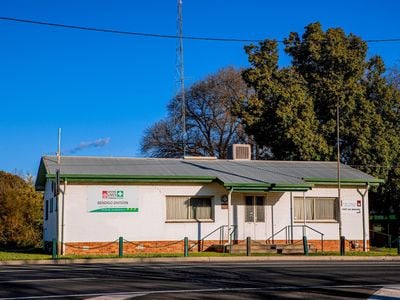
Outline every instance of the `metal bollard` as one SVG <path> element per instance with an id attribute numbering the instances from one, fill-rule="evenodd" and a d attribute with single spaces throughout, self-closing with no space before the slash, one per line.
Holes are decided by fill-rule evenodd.
<path id="1" fill-rule="evenodd" d="M 52 259 L 57 259 L 57 241 L 54 237 L 52 240 Z"/>
<path id="2" fill-rule="evenodd" d="M 189 246 L 188 243 L 189 245 L 188 237 L 184 237 L 184 257 L 188 257 L 188 250 Z"/>
<path id="3" fill-rule="evenodd" d="M 341 236 L 340 239 L 340 254 L 341 256 L 345 256 L 345 242 L 346 240 L 344 236 Z"/>
<path id="4" fill-rule="evenodd" d="M 400 255 L 400 236 L 398 236 L 397 241 L 397 255 Z"/>
<path id="5" fill-rule="evenodd" d="M 251 256 L 251 237 L 247 237 L 246 240 L 246 256 Z"/>
<path id="6" fill-rule="evenodd" d="M 308 250 L 308 245 L 307 236 L 303 236 L 303 245 L 304 255 L 308 256 L 309 251 Z"/>
<path id="7" fill-rule="evenodd" d="M 119 257 L 123 257 L 123 237 L 119 237 Z"/>

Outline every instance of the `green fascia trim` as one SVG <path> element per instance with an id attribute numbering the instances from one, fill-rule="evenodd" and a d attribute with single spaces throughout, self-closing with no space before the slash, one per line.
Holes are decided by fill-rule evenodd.
<path id="1" fill-rule="evenodd" d="M 311 183 L 306 183 L 304 184 L 275 184 L 271 187 L 274 188 L 296 188 L 309 189 L 315 186 Z"/>
<path id="2" fill-rule="evenodd" d="M 365 185 L 368 184 L 364 182 L 362 183 L 353 183 L 341 182 L 341 186 L 356 186 L 365 187 Z M 314 183 L 316 185 L 323 185 L 332 186 L 336 186 L 338 185 L 337 182 L 311 182 L 309 183 Z M 381 184 L 377 183 L 368 183 L 371 186 L 378 186 Z"/>
<path id="3" fill-rule="evenodd" d="M 193 183 L 191 182 L 211 183 L 217 178 L 213 176 L 163 176 L 141 175 L 108 175 L 78 174 L 61 174 L 61 179 L 66 179 L 72 182 L 124 182 L 147 183 L 172 182 L 186 182 Z M 55 179 L 55 174 L 47 174 L 45 178 L 51 179 Z"/>
<path id="4" fill-rule="evenodd" d="M 276 187 L 278 188 L 273 188 L 269 191 L 274 192 L 305 192 L 311 190 L 308 188 L 299 188 L 301 187 L 297 188 L 284 188 Z"/>
<path id="5" fill-rule="evenodd" d="M 225 183 L 224 186 L 227 187 L 233 188 L 234 192 L 258 192 L 281 191 L 307 191 L 313 187 L 315 185 L 309 183 L 305 184 L 272 184 L 266 183 L 266 184 L 244 183 Z"/>
<path id="6" fill-rule="evenodd" d="M 235 189 L 238 188 L 249 188 L 251 189 L 256 188 L 263 189 L 267 189 L 272 185 L 268 183 L 223 183 L 225 187 L 231 187 Z"/>
<path id="7" fill-rule="evenodd" d="M 307 183 L 305 184 L 275 184 L 271 187 L 271 191 L 287 192 L 296 191 L 307 191 L 313 188 L 314 186 L 314 184 Z"/>
<path id="8" fill-rule="evenodd" d="M 379 184 L 384 183 L 384 180 L 375 178 L 376 179 L 355 179 L 341 178 L 340 181 L 341 183 L 358 184 Z M 338 181 L 337 178 L 305 178 L 303 179 L 307 182 L 314 183 L 333 183 L 337 184 Z"/>
<path id="9" fill-rule="evenodd" d="M 270 190 L 266 190 L 256 189 L 258 190 L 250 189 L 234 189 L 234 192 L 239 193 L 259 193 L 257 194 L 264 193 L 268 193 L 269 191 Z"/>

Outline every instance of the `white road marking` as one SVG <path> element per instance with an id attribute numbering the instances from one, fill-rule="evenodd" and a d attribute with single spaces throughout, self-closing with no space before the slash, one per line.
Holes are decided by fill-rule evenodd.
<path id="1" fill-rule="evenodd" d="M 7 283 L 23 283 L 36 282 L 40 282 L 47 281 L 45 282 L 52 281 L 70 281 L 68 280 L 74 281 L 88 280 L 99 279 L 95 277 L 73 277 L 71 278 L 47 278 L 35 279 L 17 280 L 6 280 L 0 281 L 0 284 Z"/>
<path id="2" fill-rule="evenodd" d="M 375 300 L 379 300 L 389 298 L 400 298 L 400 285 L 387 285 L 389 286 L 385 286 L 378 290 L 372 295 L 367 299 Z"/>

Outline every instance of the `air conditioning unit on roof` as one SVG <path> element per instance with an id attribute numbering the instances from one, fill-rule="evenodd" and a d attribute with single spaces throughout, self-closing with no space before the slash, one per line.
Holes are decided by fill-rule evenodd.
<path id="1" fill-rule="evenodd" d="M 251 160 L 251 145 L 247 144 L 234 144 L 230 146 L 228 150 L 228 159 L 239 160 Z"/>

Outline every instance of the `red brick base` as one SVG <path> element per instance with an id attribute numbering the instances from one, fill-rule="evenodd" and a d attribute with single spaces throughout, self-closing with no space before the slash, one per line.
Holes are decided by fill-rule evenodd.
<path id="1" fill-rule="evenodd" d="M 178 241 L 137 241 L 133 242 L 129 241 L 124 241 L 123 246 L 123 254 L 156 253 L 183 253 L 184 249 L 184 243 L 183 239 Z M 65 248 L 64 255 L 96 255 L 113 254 L 118 255 L 119 251 L 119 241 L 113 241 L 111 242 L 73 242 L 64 244 Z M 339 240 L 324 240 L 322 245 L 321 240 L 308 240 L 308 243 L 316 247 L 318 252 L 327 251 L 339 251 Z M 209 250 L 210 246 L 220 244 L 220 241 L 214 240 L 199 241 L 195 240 L 189 240 L 189 251 L 194 252 L 200 252 Z M 362 240 L 358 240 L 356 241 L 346 241 L 346 251 L 362 251 Z M 275 240 L 273 244 L 287 244 L 286 240 Z M 234 243 L 244 243 L 247 241 L 241 240 L 239 241 L 234 241 Z M 297 244 L 302 243 L 302 240 L 295 240 L 294 243 Z M 367 241 L 367 250 L 369 250 L 369 241 Z"/>
<path id="2" fill-rule="evenodd" d="M 323 244 L 321 240 L 308 240 L 307 242 L 316 248 L 318 252 L 333 251 L 340 251 L 340 241 L 338 240 L 325 240 L 324 239 Z M 363 251 L 363 241 L 361 240 L 346 240 L 345 249 L 347 251 Z M 285 244 L 288 242 L 285 240 L 275 240 L 274 243 L 277 244 Z M 296 244 L 300 244 L 304 241 L 300 240 L 294 240 L 293 243 Z M 369 251 L 369 240 L 367 240 L 366 243 L 366 250 Z"/>
<path id="3" fill-rule="evenodd" d="M 155 253 L 184 253 L 184 243 L 183 239 L 178 241 L 124 241 L 123 246 L 123 254 Z M 119 244 L 118 240 L 113 242 L 73 242 L 64 244 L 65 248 L 64 255 L 83 255 L 88 254 L 92 255 L 107 254 L 119 254 Z M 193 240 L 189 240 L 189 251 L 194 252 L 199 252 L 206 251 L 210 246 L 221 243 L 220 241 L 212 240 L 201 241 Z"/>

